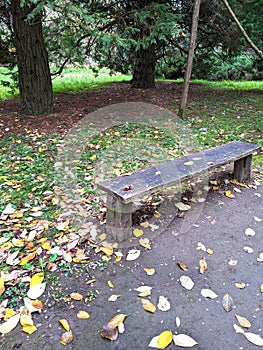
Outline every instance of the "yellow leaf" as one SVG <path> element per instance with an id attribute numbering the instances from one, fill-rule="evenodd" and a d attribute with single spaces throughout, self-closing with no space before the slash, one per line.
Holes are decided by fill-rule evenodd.
<path id="1" fill-rule="evenodd" d="M 2 334 L 6 334 L 10 332 L 16 327 L 19 322 L 20 318 L 20 314 L 17 314 L 15 315 L 7 320 L 7 321 L 2 324 L 1 323 L 0 329 L 0 333 Z"/>
<path id="2" fill-rule="evenodd" d="M 150 224 L 148 221 L 143 221 L 145 222 L 141 222 L 140 225 L 141 226 L 144 228 L 148 228 Z"/>
<path id="3" fill-rule="evenodd" d="M 34 333 L 37 329 L 34 324 L 32 318 L 31 314 L 27 308 L 25 307 L 24 307 L 21 313 L 20 318 L 20 323 L 22 326 L 23 327 L 22 330 L 23 331 L 26 333 L 30 334 Z"/>
<path id="4" fill-rule="evenodd" d="M 240 325 L 241 326 L 245 328 L 249 328 L 251 327 L 251 323 L 244 317 L 237 315 L 235 315 L 237 319 L 237 320 Z"/>
<path id="5" fill-rule="evenodd" d="M 230 192 L 232 191 L 226 191 L 225 194 L 225 196 L 232 199 L 235 198 L 235 195 Z"/>
<path id="6" fill-rule="evenodd" d="M 231 296 L 230 297 L 229 293 L 228 293 L 224 295 L 222 303 L 224 308 L 227 312 L 231 311 L 233 307 L 233 300 Z"/>
<path id="7" fill-rule="evenodd" d="M 47 241 L 43 243 L 42 246 L 43 249 L 48 251 L 51 250 L 51 245 L 50 241 Z"/>
<path id="8" fill-rule="evenodd" d="M 60 323 L 67 332 L 69 332 L 70 328 L 68 321 L 66 319 L 63 319 L 59 320 Z"/>
<path id="9" fill-rule="evenodd" d="M 106 239 L 106 234 L 104 233 L 100 235 L 99 238 L 102 242 L 103 241 Z"/>
<path id="10" fill-rule="evenodd" d="M 71 293 L 70 296 L 73 300 L 75 300 L 79 301 L 83 299 L 83 296 L 81 294 L 77 293 Z"/>
<path id="11" fill-rule="evenodd" d="M 114 288 L 114 286 L 112 282 L 110 281 L 107 282 L 109 287 L 112 288 Z"/>
<path id="12" fill-rule="evenodd" d="M 153 313 L 157 310 L 156 309 L 155 305 L 150 302 L 149 300 L 145 299 L 142 298 L 141 301 L 142 305 L 144 309 L 145 310 L 149 312 Z"/>
<path id="13" fill-rule="evenodd" d="M 42 283 L 42 282 L 44 278 L 44 272 L 39 272 L 41 273 L 37 273 L 32 276 L 30 283 L 30 288 L 34 286 L 35 285 Z"/>
<path id="14" fill-rule="evenodd" d="M 101 250 L 99 251 L 101 251 L 108 256 L 111 256 L 113 253 L 113 249 L 111 248 L 103 247 L 99 249 Z"/>
<path id="15" fill-rule="evenodd" d="M 235 283 L 235 286 L 240 289 L 244 289 L 246 285 L 244 284 L 246 283 Z"/>
<path id="16" fill-rule="evenodd" d="M 5 278 L 1 278 L 0 281 L 0 295 L 1 295 L 5 292 L 5 288 L 4 284 L 5 282 Z"/>
<path id="17" fill-rule="evenodd" d="M 180 261 L 177 263 L 180 268 L 184 271 L 187 271 L 188 270 L 187 266 L 182 262 Z"/>
<path id="18" fill-rule="evenodd" d="M 151 249 L 151 246 L 148 238 L 143 239 L 142 237 L 139 241 L 139 244 L 145 248 L 150 249 Z"/>
<path id="19" fill-rule="evenodd" d="M 260 290 L 263 294 L 263 282 L 260 287 Z"/>
<path id="20" fill-rule="evenodd" d="M 150 276 L 154 274 L 155 273 L 155 269 L 153 268 L 144 268 L 144 270 L 146 273 L 146 274 Z"/>
<path id="21" fill-rule="evenodd" d="M 90 318 L 90 315 L 85 311 L 80 310 L 77 314 L 77 317 L 81 319 L 86 319 Z"/>
<path id="22" fill-rule="evenodd" d="M 165 331 L 163 332 L 159 335 L 157 343 L 158 343 L 158 349 L 164 349 L 172 342 L 173 338 L 172 332 L 170 331 Z"/>
<path id="23" fill-rule="evenodd" d="M 64 345 L 66 345 L 70 343 L 74 339 L 73 335 L 71 331 L 67 331 L 69 332 L 65 332 L 62 336 L 60 340 L 60 343 Z"/>
<path id="24" fill-rule="evenodd" d="M 4 320 L 7 321 L 7 320 L 15 315 L 16 315 L 16 313 L 13 309 L 7 308 L 6 307 L 5 312 Z"/>
<path id="25" fill-rule="evenodd" d="M 204 274 L 204 273 L 207 268 L 207 264 L 204 258 L 203 258 L 199 261 L 200 269 L 200 273 L 203 274 Z"/>
<path id="26" fill-rule="evenodd" d="M 118 327 L 122 322 L 123 324 L 123 322 L 127 315 L 125 314 L 118 314 L 112 318 L 107 324 L 109 327 L 115 328 Z"/>
<path id="27" fill-rule="evenodd" d="M 195 163 L 192 161 L 187 161 L 189 162 L 185 162 L 184 165 L 189 166 L 193 165 Z"/>
<path id="28" fill-rule="evenodd" d="M 97 279 L 93 279 L 89 280 L 85 283 L 87 284 L 91 284 L 97 281 L 95 280 Z"/>
<path id="29" fill-rule="evenodd" d="M 36 255 L 36 251 L 33 252 L 29 254 L 21 260 L 20 265 L 22 265 L 22 266 L 26 264 L 30 261 L 34 259 Z"/>
<path id="30" fill-rule="evenodd" d="M 118 295 L 115 294 L 111 295 L 108 299 L 108 301 L 113 302 L 114 302 L 122 295 Z"/>
<path id="31" fill-rule="evenodd" d="M 133 230 L 133 235 L 137 238 L 143 235 L 144 231 L 140 229 L 136 228 Z"/>
<path id="32" fill-rule="evenodd" d="M 24 326 L 22 329 L 22 331 L 28 334 L 33 334 L 37 329 L 37 327 L 33 325 L 28 325 L 30 326 Z"/>

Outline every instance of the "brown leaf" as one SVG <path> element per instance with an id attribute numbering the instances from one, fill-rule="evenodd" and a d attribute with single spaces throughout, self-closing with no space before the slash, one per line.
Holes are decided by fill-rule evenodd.
<path id="1" fill-rule="evenodd" d="M 61 344 L 66 345 L 70 343 L 71 343 L 74 338 L 73 333 L 72 335 L 72 331 L 70 331 L 63 333 L 63 334 L 60 340 L 60 342 Z"/>

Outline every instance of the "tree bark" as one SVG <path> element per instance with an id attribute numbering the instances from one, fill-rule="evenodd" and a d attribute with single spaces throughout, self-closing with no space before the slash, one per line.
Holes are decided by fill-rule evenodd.
<path id="1" fill-rule="evenodd" d="M 42 30 L 42 18 L 41 14 L 35 15 L 34 18 L 29 21 L 27 18 L 28 14 L 32 11 L 32 7 L 25 5 L 21 7 L 20 0 L 12 0 L 11 4 L 12 24 L 13 22 L 14 40 L 16 50 L 18 70 L 19 87 L 21 102 L 21 114 L 26 115 L 33 115 L 45 113 L 51 113 L 53 108 L 53 102 L 52 85 L 47 52 L 45 46 Z"/>
<path id="2" fill-rule="evenodd" d="M 179 112 L 178 114 L 180 118 L 184 118 L 185 114 L 186 106 L 187 105 L 188 93 L 190 82 L 194 54 L 197 35 L 198 23 L 199 17 L 199 13 L 201 0 L 195 0 L 194 8 L 193 12 L 192 21 L 191 35 L 188 56 L 187 64 L 184 79 L 183 90 L 182 94 L 180 107 Z"/>
<path id="3" fill-rule="evenodd" d="M 151 45 L 146 48 L 140 48 L 136 53 L 132 81 L 131 79 L 131 84 L 133 88 L 142 88 L 146 89 L 151 88 L 155 88 L 155 56 L 154 45 Z"/>
<path id="4" fill-rule="evenodd" d="M 259 57 L 263 60 L 263 53 L 254 43 L 250 38 L 241 24 L 230 6 L 227 0 L 221 0 L 226 7 L 231 16 L 237 25 L 240 31 L 245 39 L 249 45 Z"/>

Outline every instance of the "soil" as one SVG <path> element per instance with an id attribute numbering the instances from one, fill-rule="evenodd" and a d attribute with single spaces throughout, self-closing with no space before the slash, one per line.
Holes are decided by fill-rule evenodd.
<path id="1" fill-rule="evenodd" d="M 263 338 L 262 322 L 263 318 L 263 293 L 259 290 L 262 283 L 262 263 L 258 258 L 263 251 L 262 241 L 263 235 L 263 198 L 262 174 L 257 172 L 247 188 L 229 183 L 232 169 L 226 168 L 218 174 L 211 174 L 211 178 L 223 177 L 219 191 L 210 191 L 196 213 L 190 210 L 183 219 L 174 214 L 175 218 L 163 232 L 152 240 L 152 249 L 135 246 L 141 253 L 139 258 L 133 261 L 124 260 L 129 248 L 123 250 L 124 258 L 118 263 L 110 261 L 107 267 L 98 263 L 92 248 L 86 247 L 91 258 L 88 263 L 75 265 L 70 269 L 56 274 L 48 289 L 41 298 L 44 303 L 44 311 L 33 316 L 37 331 L 31 335 L 24 334 L 19 326 L 9 334 L 0 338 L 0 348 L 10 350 L 58 349 L 83 350 L 140 350 L 149 349 L 148 345 L 152 338 L 165 330 L 171 330 L 173 334 L 182 333 L 192 337 L 198 344 L 192 348 L 200 350 L 253 350 L 259 348 L 246 339 L 243 334 L 237 334 L 232 325 L 237 323 L 236 314 L 247 318 L 251 323 L 251 328 L 243 331 L 259 334 Z M 3 134 L 14 133 L 22 134 L 30 130 L 48 133 L 58 132 L 63 134 L 85 115 L 92 111 L 109 104 L 127 101 L 149 102 L 173 110 L 177 108 L 174 99 L 180 97 L 180 89 L 171 84 L 157 83 L 157 90 L 131 90 L 127 84 L 118 84 L 110 85 L 96 91 L 83 94 L 62 94 L 56 97 L 55 104 L 56 113 L 48 116 L 29 117 L 21 121 L 13 110 L 18 110 L 19 101 L 2 101 L 1 106 L 1 119 Z M 157 309 L 155 313 L 149 313 L 142 308 L 141 301 L 134 289 L 142 285 L 152 286 L 152 294 L 146 298 L 157 306 L 160 295 L 164 296 L 170 301 L 171 310 L 164 312 Z M 119 312 L 128 315 L 124 322 L 126 331 L 113 342 L 101 337 L 100 332 L 104 324 Z M 59 322 L 62 319 L 67 319 L 74 336 L 73 341 L 65 347 L 59 342 L 64 331 Z M 179 279 L 183 275 L 191 277 L 195 284 L 193 290 L 188 290 L 181 286 Z M 228 293 L 233 298 L 232 309 L 227 312 L 222 305 L 223 297 Z M 200 291 L 205 288 L 212 290 L 219 296 L 215 299 L 209 299 L 202 296 Z M 198 241 L 213 250 L 213 255 L 197 249 Z M 77 292 L 85 296 L 83 300 L 75 301 L 69 298 L 71 292 Z M 90 315 L 90 319 L 79 319 L 76 314 L 80 310 L 86 310 Z M 207 268 L 202 275 L 199 270 L 199 261 L 204 257 L 207 263 Z M 191 223 L 187 230 L 181 230 L 182 224 L 188 216 Z M 224 193 L 227 188 L 236 194 L 234 199 L 227 198 Z M 198 86 L 193 86 L 191 90 L 190 100 L 197 96 Z M 147 276 L 143 268 L 154 268 L 156 273 L 151 276 Z M 250 227 L 256 232 L 254 236 L 245 235 L 245 230 Z M 107 300 L 112 294 L 121 295 L 114 303 Z M 184 272 L 178 265 L 180 261 L 188 267 Z M 236 288 L 235 283 L 244 283 L 245 289 Z M 177 345 L 171 344 L 166 349 L 178 349 Z M 108 281 L 112 281 L 114 288 L 109 288 Z M 91 279 L 97 279 L 93 284 L 87 284 Z M 253 248 L 249 254 L 246 247 Z M 234 187 L 238 188 L 240 192 L 235 192 Z"/>

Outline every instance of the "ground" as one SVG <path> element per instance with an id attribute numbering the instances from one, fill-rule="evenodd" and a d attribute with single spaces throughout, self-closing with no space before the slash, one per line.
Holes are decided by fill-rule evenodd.
<path id="1" fill-rule="evenodd" d="M 86 247 L 90 254 L 88 263 L 82 264 L 74 264 L 58 274 L 50 282 L 49 287 L 42 297 L 44 308 L 40 314 L 34 314 L 34 322 L 38 329 L 33 335 L 24 334 L 19 327 L 0 339 L 1 349 L 41 349 L 101 350 L 105 349 L 120 350 L 146 350 L 151 339 L 166 330 L 191 336 L 198 344 L 192 348 L 200 350 L 253 350 L 258 348 L 242 334 L 236 333 L 232 324 L 238 324 L 236 315 L 244 317 L 251 322 L 251 329 L 242 331 L 258 334 L 263 338 L 262 319 L 263 305 L 262 280 L 262 236 L 263 232 L 262 175 L 259 170 L 253 172 L 253 179 L 247 186 L 230 182 L 233 169 L 228 167 L 208 176 L 210 180 L 220 180 L 219 190 L 206 193 L 196 212 L 189 210 L 185 216 L 193 219 L 187 230 L 182 231 L 181 226 L 185 219 L 178 214 L 176 209 L 172 215 L 173 219 L 163 231 L 151 241 L 151 249 L 146 249 L 139 245 L 123 249 L 124 256 L 120 262 L 115 262 L 113 258 L 107 265 L 98 260 L 91 247 Z M 28 130 L 38 130 L 45 133 L 54 132 L 64 133 L 86 114 L 103 106 L 126 101 L 148 102 L 173 110 L 177 109 L 173 98 L 180 98 L 180 89 L 172 84 L 158 83 L 157 90 L 132 90 L 125 84 L 110 85 L 100 90 L 79 95 L 61 95 L 56 98 L 56 113 L 51 116 L 30 117 L 21 121 L 13 111 L 18 108 L 18 101 L 6 101 L 1 103 L 2 130 L 6 133 L 14 132 L 23 134 Z M 143 285 L 152 286 L 151 295 L 144 297 L 157 306 L 159 297 L 163 295 L 170 301 L 170 310 L 165 312 L 158 309 L 153 313 L 144 310 L 138 292 L 133 289 Z M 101 337 L 100 332 L 103 326 L 118 314 L 128 315 L 124 321 L 125 331 L 113 342 Z M 69 323 L 74 339 L 67 346 L 60 344 L 61 336 L 65 331 L 58 321 L 65 318 Z M 194 282 L 194 287 L 190 290 L 183 287 L 180 282 L 181 275 L 189 276 Z M 134 248 L 140 251 L 140 255 L 135 261 L 125 261 L 129 248 Z M 218 297 L 212 299 L 202 297 L 202 288 L 214 291 Z M 228 292 L 233 301 L 228 304 L 231 310 L 226 311 L 223 306 L 223 298 Z M 190 100 L 200 98 L 198 86 L 192 86 Z M 87 319 L 79 319 L 76 314 L 81 310 L 87 311 L 91 316 Z M 85 297 L 79 301 L 70 298 L 70 293 L 79 293 Z M 204 258 L 208 267 L 201 274 L 199 263 Z M 112 294 L 120 296 L 114 303 L 107 300 Z M 226 189 L 236 194 L 232 199 L 225 196 Z M 146 275 L 145 268 L 155 269 L 155 274 Z M 171 344 L 167 349 L 178 349 L 177 345 Z M 99 119 L 94 119 L 93 123 L 100 123 Z M 255 231 L 246 231 L 249 227 Z"/>

